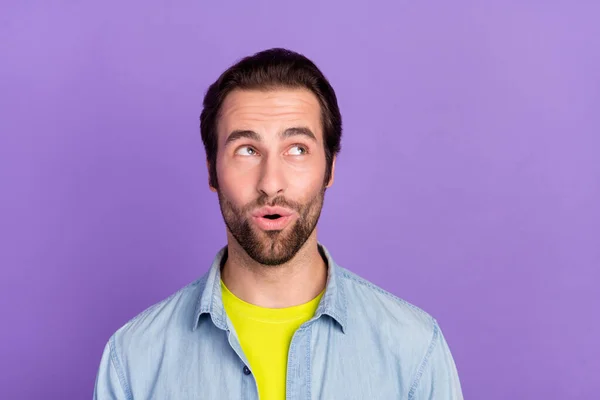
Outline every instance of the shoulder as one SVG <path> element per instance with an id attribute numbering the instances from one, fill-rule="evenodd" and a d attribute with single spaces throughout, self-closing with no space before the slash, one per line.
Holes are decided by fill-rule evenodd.
<path id="1" fill-rule="evenodd" d="M 354 339 L 364 348 L 366 343 L 372 343 L 370 351 L 381 355 L 389 361 L 390 357 L 398 362 L 396 373 L 410 383 L 408 387 L 408 398 L 430 397 L 434 387 L 437 394 L 452 393 L 451 397 L 443 398 L 462 399 L 460 385 L 453 360 L 438 323 L 430 314 L 418 307 L 398 297 L 352 272 L 340 267 L 338 275 L 343 289 L 347 311 L 348 334 L 352 335 L 356 332 Z"/>
<path id="2" fill-rule="evenodd" d="M 192 331 L 193 317 L 195 309 L 206 284 L 206 274 L 204 276 L 187 285 L 163 300 L 149 307 L 134 317 L 115 332 L 111 338 L 110 344 L 116 348 L 133 350 L 148 348 L 159 343 L 163 343 L 171 337 L 180 335 L 185 332 Z"/>
<path id="3" fill-rule="evenodd" d="M 379 330 L 390 331 L 408 340 L 413 344 L 420 344 L 426 348 L 437 334 L 438 326 L 436 321 L 429 313 L 389 292 L 371 282 L 344 268 L 338 266 L 338 275 L 344 287 L 349 321 L 353 320 L 362 322 L 379 328 Z"/>

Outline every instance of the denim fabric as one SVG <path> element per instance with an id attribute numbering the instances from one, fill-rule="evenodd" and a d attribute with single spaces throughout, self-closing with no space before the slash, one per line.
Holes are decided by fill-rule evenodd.
<path id="1" fill-rule="evenodd" d="M 328 277 L 325 292 L 314 316 L 295 332 L 289 350 L 287 371 L 286 398 L 290 400 L 311 399 L 462 399 L 461 389 L 455 365 L 447 344 L 436 321 L 424 311 L 398 298 L 336 264 L 327 250 L 320 244 L 319 249 L 328 262 Z M 231 322 L 224 311 L 220 283 L 220 265 L 227 248 L 223 248 L 217 255 L 209 271 L 201 278 L 144 311 L 122 327 L 110 338 L 104 350 L 96 380 L 94 400 L 116 399 L 258 399 L 256 384 Z"/>

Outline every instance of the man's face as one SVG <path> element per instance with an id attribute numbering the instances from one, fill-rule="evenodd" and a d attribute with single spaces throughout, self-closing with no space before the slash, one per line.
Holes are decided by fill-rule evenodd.
<path id="1" fill-rule="evenodd" d="M 218 124 L 218 142 L 217 169 L 219 203 L 228 230 L 250 257 L 263 265 L 279 265 L 291 260 L 313 232 L 318 221 L 323 203 L 325 190 L 333 180 L 324 185 L 326 162 L 324 148 L 320 106 L 315 95 L 304 89 L 278 89 L 269 91 L 247 90 L 235 90 L 227 96 L 222 106 Z"/>

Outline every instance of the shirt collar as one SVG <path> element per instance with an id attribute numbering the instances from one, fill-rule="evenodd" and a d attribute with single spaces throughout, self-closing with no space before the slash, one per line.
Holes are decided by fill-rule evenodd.
<path id="1" fill-rule="evenodd" d="M 199 299 L 195 308 L 192 330 L 196 329 L 203 314 L 208 314 L 216 326 L 223 330 L 228 330 L 228 322 L 224 308 L 223 303 L 220 283 L 221 279 L 221 266 L 223 258 L 227 252 L 227 247 L 223 247 L 216 255 L 210 268 L 201 281 L 205 285 L 200 291 Z M 335 262 L 326 248 L 319 243 L 318 245 L 320 253 L 327 262 L 328 267 L 326 288 L 315 313 L 314 319 L 320 318 L 323 315 L 327 315 L 340 325 L 343 333 L 346 329 L 347 315 L 347 303 L 343 286 L 340 281 L 340 268 Z"/>

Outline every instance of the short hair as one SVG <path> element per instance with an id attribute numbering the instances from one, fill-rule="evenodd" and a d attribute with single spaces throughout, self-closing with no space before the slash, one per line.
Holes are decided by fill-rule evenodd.
<path id="1" fill-rule="evenodd" d="M 321 119 L 324 141 L 324 148 L 326 159 L 326 167 L 324 183 L 328 182 L 331 176 L 333 160 L 341 148 L 342 123 L 341 116 L 334 90 L 323 74 L 311 60 L 301 54 L 282 48 L 272 48 L 244 58 L 229 68 L 208 88 L 203 101 L 203 108 L 200 118 L 201 137 L 204 145 L 209 169 L 209 182 L 214 188 L 218 188 L 218 184 L 216 164 L 218 145 L 217 125 L 221 107 L 227 95 L 236 89 L 249 90 L 266 90 L 284 88 L 305 88 L 312 92 L 318 99 L 321 110 Z"/>

